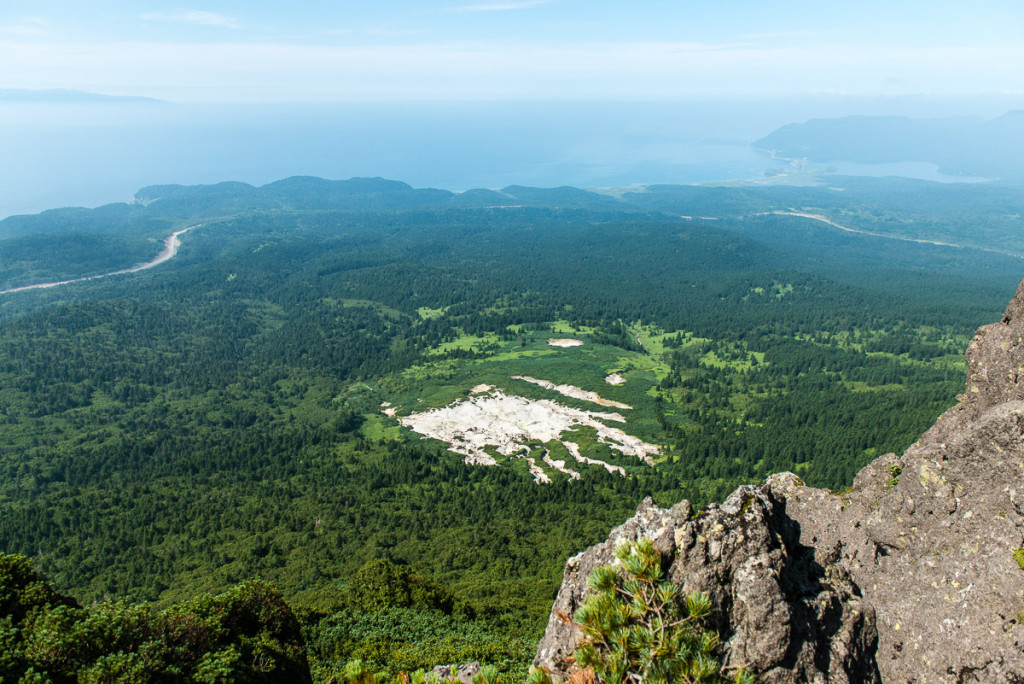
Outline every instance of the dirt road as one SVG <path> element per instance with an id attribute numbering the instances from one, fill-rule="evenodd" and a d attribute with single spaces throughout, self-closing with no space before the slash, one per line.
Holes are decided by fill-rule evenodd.
<path id="1" fill-rule="evenodd" d="M 175 256 L 180 245 L 179 236 L 194 228 L 199 228 L 203 224 L 197 224 L 174 232 L 164 240 L 164 248 L 154 259 L 133 267 L 105 273 L 72 279 L 22 286 L 4 290 L 0 290 L 0 295 L 36 289 L 48 288 L 80 282 L 89 281 L 116 275 L 133 273 L 154 267 L 169 260 Z"/>

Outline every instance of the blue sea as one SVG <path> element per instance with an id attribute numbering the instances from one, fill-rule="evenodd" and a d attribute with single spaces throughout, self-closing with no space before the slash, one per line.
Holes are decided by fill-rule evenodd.
<path id="1" fill-rule="evenodd" d="M 892 103 L 866 101 L 851 110 L 850 103 L 827 98 L 780 102 L 581 103 L 425 102 L 365 104 L 192 105 L 157 102 L 0 103 L 0 217 L 64 206 L 91 206 L 129 200 L 140 187 L 156 184 L 194 184 L 236 180 L 258 185 L 294 175 L 311 175 L 334 179 L 373 175 L 404 181 L 414 186 L 451 189 L 498 188 L 513 184 L 539 186 L 615 187 L 654 183 L 699 183 L 762 178 L 785 169 L 785 163 L 752 150 L 749 143 L 785 124 L 815 116 L 892 112 Z"/>

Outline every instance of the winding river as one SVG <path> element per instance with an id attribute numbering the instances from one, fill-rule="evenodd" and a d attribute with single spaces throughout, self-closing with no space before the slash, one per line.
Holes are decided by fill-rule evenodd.
<path id="1" fill-rule="evenodd" d="M 164 248 L 155 258 L 142 264 L 128 268 L 100 274 L 65 280 L 22 286 L 4 290 L 0 290 L 0 295 L 36 289 L 49 288 L 69 284 L 94 280 L 117 275 L 133 273 L 152 268 L 173 258 L 177 253 L 180 243 L 179 237 L 190 230 L 199 227 L 203 224 L 196 224 L 174 232 L 164 240 Z"/>

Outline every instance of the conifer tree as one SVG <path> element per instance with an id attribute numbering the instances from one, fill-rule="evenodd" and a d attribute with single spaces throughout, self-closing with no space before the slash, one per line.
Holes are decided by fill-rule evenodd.
<path id="1" fill-rule="evenodd" d="M 621 564 L 597 567 L 588 578 L 590 595 L 574 617 L 587 637 L 575 652 L 577 665 L 593 671 L 598 682 L 613 684 L 639 683 L 654 684 L 681 682 L 753 682 L 751 675 L 741 669 L 728 675 L 715 653 L 720 641 L 716 634 L 704 626 L 711 609 L 711 602 L 707 595 L 695 593 L 681 595 L 678 587 L 664 579 L 661 556 L 648 538 L 620 546 L 614 553 Z"/>

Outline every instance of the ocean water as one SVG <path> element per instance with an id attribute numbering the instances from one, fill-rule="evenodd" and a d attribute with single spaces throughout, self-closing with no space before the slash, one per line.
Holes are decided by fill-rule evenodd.
<path id="1" fill-rule="evenodd" d="M 837 160 L 818 164 L 825 172 L 843 175 L 878 177 L 893 176 L 907 177 L 942 183 L 968 183 L 987 182 L 994 179 L 963 174 L 953 174 L 943 173 L 937 164 L 926 162 L 864 163 Z"/>
<path id="2" fill-rule="evenodd" d="M 850 102 L 827 99 L 782 102 L 584 103 L 434 103 L 239 105 L 188 105 L 165 103 L 0 103 L 0 217 L 64 206 L 91 206 L 129 200 L 138 189 L 147 185 L 213 183 L 232 179 L 259 185 L 293 175 L 312 175 L 335 179 L 374 175 L 399 180 L 415 186 L 463 190 L 476 187 L 499 188 L 508 185 L 610 187 L 652 183 L 694 183 L 763 178 L 784 168 L 784 164 L 751 149 L 748 144 L 784 124 L 817 116 L 893 112 L 893 103 L 866 101 L 852 108 Z"/>

